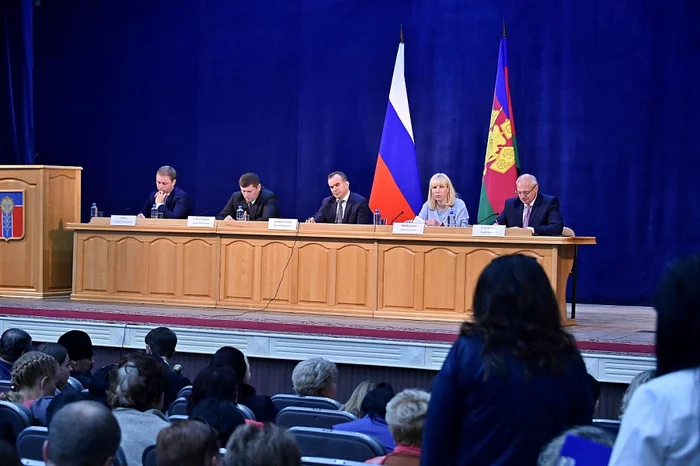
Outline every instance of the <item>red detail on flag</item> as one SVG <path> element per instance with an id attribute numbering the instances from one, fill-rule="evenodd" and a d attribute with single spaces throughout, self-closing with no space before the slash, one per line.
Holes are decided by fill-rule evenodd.
<path id="1" fill-rule="evenodd" d="M 24 234 L 23 225 L 24 227 L 23 214 L 23 206 L 15 206 L 13 210 L 13 229 L 12 238 L 22 238 Z"/>
<path id="2" fill-rule="evenodd" d="M 414 219 L 414 213 L 395 181 L 388 167 L 379 153 L 377 160 L 376 168 L 369 201 L 370 208 L 374 211 L 379 209 L 382 217 L 387 219 L 387 223 L 393 221 L 400 222 Z M 394 220 L 397 215 L 400 216 Z M 401 215 L 398 214 L 403 211 Z"/>

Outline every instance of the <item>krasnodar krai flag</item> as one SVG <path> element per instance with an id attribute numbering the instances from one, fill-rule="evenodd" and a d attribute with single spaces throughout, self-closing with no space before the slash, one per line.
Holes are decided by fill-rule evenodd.
<path id="1" fill-rule="evenodd" d="M 378 209 L 387 221 L 403 221 L 414 218 L 421 208 L 423 202 L 421 193 L 412 125 L 411 121 L 404 74 L 404 44 L 402 39 L 398 49 L 389 97 L 369 204 L 373 211 Z"/>

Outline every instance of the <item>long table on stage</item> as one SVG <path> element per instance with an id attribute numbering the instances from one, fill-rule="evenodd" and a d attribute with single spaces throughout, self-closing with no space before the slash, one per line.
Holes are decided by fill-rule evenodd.
<path id="1" fill-rule="evenodd" d="M 109 218 L 93 218 L 90 224 L 73 223 L 66 226 L 74 231 L 72 300 L 170 304 L 243 309 L 258 309 L 365 317 L 462 321 L 471 318 L 473 293 L 480 273 L 491 260 L 502 255 L 520 253 L 534 257 L 546 271 L 556 295 L 564 323 L 568 321 L 566 307 L 566 284 L 573 264 L 575 247 L 595 243 L 594 237 L 547 237 L 523 235 L 522 231 L 509 231 L 505 237 L 473 237 L 471 228 L 426 227 L 424 235 L 393 235 L 390 226 L 318 224 L 300 224 L 297 231 L 268 230 L 267 222 L 216 222 L 214 227 L 186 227 L 186 220 L 138 219 L 136 226 L 109 226 Z"/>

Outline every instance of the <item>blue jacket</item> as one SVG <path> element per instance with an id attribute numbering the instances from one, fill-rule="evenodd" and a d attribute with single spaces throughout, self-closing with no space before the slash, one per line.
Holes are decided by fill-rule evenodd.
<path id="1" fill-rule="evenodd" d="M 546 194 L 538 193 L 530 214 L 529 226 L 534 228 L 536 235 L 553 236 L 558 236 L 562 234 L 564 223 L 560 211 L 559 202 L 557 198 Z M 497 223 L 509 227 L 523 227 L 523 212 L 524 206 L 520 199 L 516 197 L 506 200 L 503 211 L 497 218 Z"/>
<path id="2" fill-rule="evenodd" d="M 158 211 L 163 214 L 163 218 L 172 219 L 186 219 L 190 214 L 190 201 L 187 193 L 176 187 L 174 187 L 172 192 L 166 198 L 164 203 L 158 207 Z M 158 191 L 153 191 L 148 198 L 140 212 L 145 218 L 150 218 L 153 204 L 155 204 L 155 196 Z"/>
<path id="3" fill-rule="evenodd" d="M 440 371 L 434 380 L 429 408 L 423 435 L 421 465 L 489 465 L 535 465 L 541 448 L 568 426 L 591 424 L 594 404 L 585 366 L 578 351 L 563 359 L 565 370 L 558 376 L 530 365 L 530 376 L 526 376 L 523 361 L 509 352 L 502 352 L 506 376 L 492 371 L 484 381 L 483 338 L 476 336 L 460 337 L 453 345 Z"/>
<path id="4" fill-rule="evenodd" d="M 359 433 L 374 437 L 376 439 L 384 446 L 388 453 L 392 452 L 395 447 L 395 442 L 384 419 L 378 418 L 372 419 L 367 415 L 362 418 L 352 421 L 335 425 L 333 426 L 333 430 Z"/>

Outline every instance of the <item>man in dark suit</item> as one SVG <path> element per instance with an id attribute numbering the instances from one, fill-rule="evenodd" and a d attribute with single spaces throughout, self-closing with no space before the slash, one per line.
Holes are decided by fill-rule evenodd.
<path id="1" fill-rule="evenodd" d="M 516 180 L 516 193 L 519 197 L 507 199 L 502 213 L 497 217 L 496 224 L 503 225 L 509 228 L 528 228 L 534 235 L 551 236 L 561 235 L 564 225 L 560 211 L 559 202 L 556 197 L 540 193 L 537 180 L 533 175 L 523 174 Z"/>
<path id="2" fill-rule="evenodd" d="M 312 223 L 335 223 L 358 224 L 372 224 L 372 215 L 368 205 L 367 199 L 360 195 L 349 190 L 349 182 L 345 173 L 337 171 L 332 173 L 328 177 L 328 184 L 331 191 L 332 195 L 323 199 L 321 206 L 314 216 L 308 219 L 307 222 Z"/>
<path id="3" fill-rule="evenodd" d="M 166 165 L 158 169 L 156 176 L 156 182 L 157 190 L 151 193 L 140 212 L 138 216 L 141 218 L 150 218 L 152 206 L 155 204 L 159 212 L 163 218 L 172 219 L 186 219 L 190 213 L 190 202 L 187 193 L 180 189 L 175 187 L 177 174 L 174 168 Z"/>
<path id="4" fill-rule="evenodd" d="M 271 191 L 263 187 L 260 182 L 259 177 L 254 173 L 245 173 L 240 177 L 239 182 L 240 191 L 233 193 L 226 205 L 217 217 L 217 219 L 227 221 L 235 221 L 236 213 L 238 206 L 242 207 L 246 215 L 248 220 L 253 221 L 257 220 L 266 221 L 270 219 L 279 217 L 279 213 L 276 195 Z"/>
<path id="5" fill-rule="evenodd" d="M 146 353 L 152 355 L 160 360 L 167 369 L 167 383 L 164 394 L 164 410 L 166 410 L 177 397 L 180 390 L 186 386 L 192 385 L 191 381 L 187 378 L 173 371 L 171 365 L 171 361 L 174 355 L 177 342 L 177 336 L 173 331 L 166 327 L 158 327 L 152 330 L 145 336 L 146 349 Z"/>

